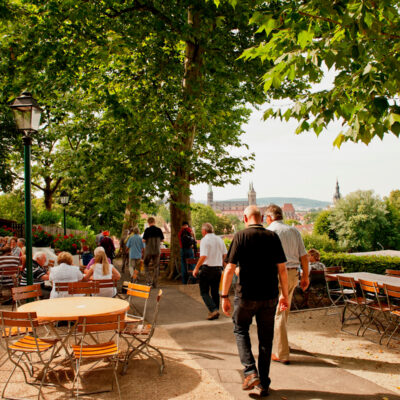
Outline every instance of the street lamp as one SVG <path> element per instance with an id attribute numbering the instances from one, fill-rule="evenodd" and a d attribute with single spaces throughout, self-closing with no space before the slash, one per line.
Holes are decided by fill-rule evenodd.
<path id="1" fill-rule="evenodd" d="M 26 250 L 26 259 L 27 285 L 33 285 L 32 262 L 32 217 L 31 194 L 31 155 L 32 135 L 38 131 L 39 127 L 42 110 L 36 101 L 29 92 L 24 92 L 10 104 L 18 130 L 23 133 L 24 155 L 24 169 L 25 191 L 25 228 Z"/>
<path id="2" fill-rule="evenodd" d="M 66 234 L 66 206 L 68 205 L 69 201 L 69 196 L 68 194 L 65 190 L 61 192 L 60 197 L 60 202 L 64 207 L 64 237 Z"/>

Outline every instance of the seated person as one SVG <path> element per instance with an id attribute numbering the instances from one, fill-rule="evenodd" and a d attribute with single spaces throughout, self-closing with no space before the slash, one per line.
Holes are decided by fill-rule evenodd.
<path id="1" fill-rule="evenodd" d="M 21 265 L 21 261 L 19 257 L 15 256 L 7 255 L 4 255 L 0 256 L 0 269 L 10 267 L 18 267 Z M 10 287 L 14 286 L 14 280 L 12 276 L 5 275 L 1 275 L 0 278 L 0 285 L 4 287 Z"/>
<path id="2" fill-rule="evenodd" d="M 41 284 L 42 296 L 44 298 L 49 298 L 51 288 L 45 286 L 44 282 L 48 280 L 49 278 L 47 271 L 44 267 L 47 261 L 47 257 L 45 253 L 39 251 L 33 256 L 32 265 L 33 284 Z M 20 286 L 27 286 L 27 272 L 26 267 L 22 270 L 21 277 Z"/>
<path id="3" fill-rule="evenodd" d="M 11 254 L 12 256 L 16 256 L 21 257 L 22 252 L 21 248 L 17 245 L 17 238 L 13 237 L 12 237 L 10 241 Z"/>
<path id="4" fill-rule="evenodd" d="M 55 283 L 62 282 L 76 282 L 81 281 L 84 276 L 80 270 L 78 266 L 73 266 L 73 259 L 72 255 L 68 252 L 62 252 L 58 254 L 57 260 L 58 266 L 52 267 L 49 276 L 49 280 L 52 282 L 53 286 L 50 296 L 50 298 L 69 297 L 68 291 L 57 292 L 55 287 Z"/>
<path id="5" fill-rule="evenodd" d="M 82 261 L 82 264 L 85 268 L 93 258 L 93 254 L 90 252 L 89 247 L 85 245 L 84 247 L 83 245 L 81 257 Z"/>
<path id="6" fill-rule="evenodd" d="M 100 254 L 101 252 L 105 252 L 105 249 L 103 247 L 99 246 L 100 247 L 95 248 L 94 252 L 94 256 L 89 262 L 86 266 L 86 270 L 85 273 L 86 273 L 90 270 L 91 266 L 95 263 L 95 259 L 96 255 Z M 109 258 L 107 258 L 109 264 L 111 264 L 111 259 Z"/>
<path id="7" fill-rule="evenodd" d="M 115 281 L 120 280 L 121 276 L 117 269 L 113 265 L 109 263 L 105 252 L 102 247 L 98 247 L 95 251 L 94 263 L 89 270 L 85 276 L 84 280 L 88 280 L 91 278 L 94 280 L 99 280 L 112 279 Z M 116 287 L 111 287 L 109 288 L 101 288 L 98 296 L 105 297 L 114 297 L 117 293 Z"/>
<path id="8" fill-rule="evenodd" d="M 321 262 L 320 261 L 320 254 L 318 250 L 314 249 L 310 249 L 308 252 L 309 266 L 309 271 L 314 270 L 324 271 L 325 267 L 325 265 Z"/>

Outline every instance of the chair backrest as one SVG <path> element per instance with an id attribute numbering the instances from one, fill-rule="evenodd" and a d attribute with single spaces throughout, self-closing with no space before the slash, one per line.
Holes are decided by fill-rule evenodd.
<path id="1" fill-rule="evenodd" d="M 156 327 L 158 316 L 160 303 L 162 296 L 163 292 L 162 289 L 159 289 L 156 301 L 155 311 L 154 312 L 153 321 L 151 325 L 151 329 L 149 333 L 149 340 L 153 334 Z"/>
<path id="2" fill-rule="evenodd" d="M 111 288 L 116 287 L 117 283 L 117 281 L 115 281 L 112 279 L 106 279 L 102 280 L 94 280 L 92 281 L 98 283 L 99 289 L 107 288 Z"/>
<path id="3" fill-rule="evenodd" d="M 117 314 L 109 314 L 101 316 L 85 316 L 79 317 L 77 324 L 77 331 L 84 334 L 88 333 L 97 332 L 112 331 L 116 331 L 121 332 L 125 327 L 125 311 Z"/>
<path id="4" fill-rule="evenodd" d="M 337 277 L 332 277 L 327 275 L 332 274 L 342 273 L 343 271 L 343 267 L 339 266 L 332 266 L 330 267 L 325 267 L 324 269 L 325 279 L 327 282 L 336 281 L 337 281 Z"/>
<path id="5" fill-rule="evenodd" d="M 321 283 L 325 284 L 325 271 L 321 270 L 317 270 L 311 269 L 309 277 L 310 285 Z"/>
<path id="6" fill-rule="evenodd" d="M 346 277 L 338 275 L 337 277 L 340 288 L 345 299 L 347 299 L 350 297 L 357 297 L 356 283 L 353 277 Z M 345 288 L 350 289 L 353 291 L 349 294 L 344 291 Z"/>
<path id="7" fill-rule="evenodd" d="M 359 284 L 365 300 L 369 299 L 374 301 L 374 305 L 375 307 L 377 302 L 378 306 L 382 309 L 381 301 L 379 295 L 379 287 L 377 282 L 359 279 L 358 282 Z"/>
<path id="8" fill-rule="evenodd" d="M 18 327 L 33 328 L 39 325 L 36 312 L 16 312 L 0 311 L 0 315 L 3 332 L 4 333 L 6 327 L 10 328 L 11 327 Z"/>
<path id="9" fill-rule="evenodd" d="M 31 299 L 32 298 L 36 298 L 36 300 L 39 300 L 39 297 L 42 296 L 42 293 L 40 284 L 35 284 L 33 285 L 16 287 L 11 289 L 13 299 L 18 305 L 21 300 Z"/>
<path id="10" fill-rule="evenodd" d="M 386 295 L 388 304 L 391 310 L 395 310 L 394 309 L 398 310 L 400 298 L 400 287 L 391 285 L 384 284 L 384 291 Z M 394 303 L 392 299 L 396 299 Z"/>
<path id="11" fill-rule="evenodd" d="M 389 276 L 398 277 L 400 278 L 400 270 L 388 269 L 386 269 L 385 274 L 385 275 Z"/>
<path id="12" fill-rule="evenodd" d="M 94 294 L 98 294 L 99 292 L 99 286 L 97 282 L 98 281 L 91 281 L 87 282 L 69 282 L 68 285 L 68 293 L 72 295 L 77 294 L 83 294 L 87 295 Z"/>
<path id="13" fill-rule="evenodd" d="M 133 283 L 128 283 L 127 293 L 126 293 L 129 297 L 129 299 L 130 305 L 134 307 L 133 303 L 132 303 L 134 298 L 141 298 L 145 299 L 144 309 L 142 314 L 141 319 L 145 319 L 145 317 L 147 309 L 147 305 L 150 294 L 151 287 L 150 286 Z"/>
<path id="14" fill-rule="evenodd" d="M 58 292 L 68 292 L 69 288 L 69 283 L 71 282 L 56 282 L 54 283 L 55 291 Z"/>

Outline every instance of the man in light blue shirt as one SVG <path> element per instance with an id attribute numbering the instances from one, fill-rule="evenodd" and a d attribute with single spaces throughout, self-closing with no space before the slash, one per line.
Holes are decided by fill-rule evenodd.
<path id="1" fill-rule="evenodd" d="M 144 246 L 143 240 L 139 234 L 140 232 L 138 227 L 136 227 L 131 230 L 134 233 L 129 238 L 126 244 L 127 249 L 129 249 L 129 270 L 132 278 L 132 282 L 137 283 L 140 272 L 140 266 L 142 255 L 142 250 Z"/>

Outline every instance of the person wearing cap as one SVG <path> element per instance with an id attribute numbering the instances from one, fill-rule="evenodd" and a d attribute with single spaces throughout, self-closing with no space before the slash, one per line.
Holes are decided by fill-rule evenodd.
<path id="1" fill-rule="evenodd" d="M 115 248 L 113 240 L 108 236 L 110 235 L 109 231 L 103 231 L 103 237 L 100 241 L 100 247 L 103 247 L 107 256 L 111 261 L 111 264 L 115 255 Z"/>

